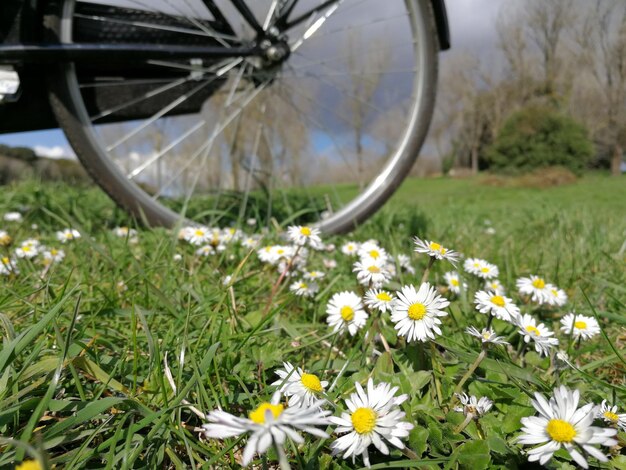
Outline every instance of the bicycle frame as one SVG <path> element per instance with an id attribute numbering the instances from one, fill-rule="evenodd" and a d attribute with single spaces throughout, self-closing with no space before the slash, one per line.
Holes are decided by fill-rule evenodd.
<path id="1" fill-rule="evenodd" d="M 101 63 L 113 62 L 133 64 L 140 59 L 144 61 L 170 59 L 222 59 L 232 57 L 262 56 L 261 44 L 268 38 L 274 40 L 283 33 L 315 17 L 322 19 L 325 11 L 339 4 L 340 0 L 326 0 L 306 11 L 293 16 L 298 0 L 272 0 L 272 12 L 261 24 L 249 8 L 250 0 L 229 0 L 241 17 L 256 33 L 256 37 L 248 44 L 177 45 L 106 43 L 83 43 L 61 44 L 45 25 L 59 11 L 62 0 L 0 0 L 0 65 L 8 65 L 17 70 L 21 84 L 21 94 L 12 102 L 0 102 L 0 112 L 12 119 L 0 119 L 0 133 L 52 128 L 57 126 L 48 105 L 46 79 L 46 69 L 41 68 L 42 64 L 54 65 L 65 61 L 76 62 Z M 416 0 L 431 3 L 435 17 L 440 48 L 446 50 L 449 46 L 449 35 L 444 0 Z M 231 35 L 234 29 L 226 17 L 213 0 L 201 0 L 212 15 L 211 25 L 217 30 Z"/>
<path id="2" fill-rule="evenodd" d="M 272 1 L 272 28 L 268 29 L 271 24 L 260 24 L 244 0 L 231 0 L 232 4 L 248 24 L 257 34 L 255 41 L 242 47 L 215 47 L 172 46 L 119 44 L 83 44 L 33 43 L 29 37 L 20 38 L 20 44 L 0 44 L 0 64 L 20 65 L 31 63 L 51 63 L 62 61 L 127 60 L 131 61 L 139 59 L 150 60 L 200 57 L 211 58 L 241 57 L 257 55 L 261 52 L 257 44 L 269 36 L 274 37 L 310 19 L 319 12 L 332 8 L 334 4 L 338 4 L 340 0 L 327 0 L 294 18 L 290 18 L 298 0 L 285 0 L 282 4 L 277 0 Z M 441 49 L 449 48 L 449 35 L 444 0 L 431 0 L 435 14 Z M 218 6 L 211 0 L 201 0 L 214 17 L 214 22 L 219 29 L 229 33 L 234 30 Z M 46 1 L 41 1 L 34 6 L 28 5 L 35 13 Z M 17 2 L 8 1 L 5 7 L 9 11 L 13 2 L 13 8 L 17 10 Z M 32 20 L 33 15 L 24 15 L 26 20 Z M 29 25 L 22 25 L 22 30 L 29 30 Z M 6 20 L 10 15 L 10 11 L 4 15 Z M 27 8 L 25 0 L 22 8 Z"/>

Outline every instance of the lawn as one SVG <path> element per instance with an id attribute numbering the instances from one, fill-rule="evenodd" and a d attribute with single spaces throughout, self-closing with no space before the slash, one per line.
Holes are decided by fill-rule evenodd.
<path id="1" fill-rule="evenodd" d="M 545 464 L 552 468 L 572 468 L 583 454 L 591 467 L 626 469 L 626 434 L 626 389 L 624 353 L 626 349 L 626 185 L 624 180 L 593 173 L 573 184 L 542 189 L 488 186 L 483 179 L 408 179 L 380 213 L 349 236 L 324 237 L 325 251 L 284 248 L 289 257 L 276 254 L 288 242 L 273 230 L 258 241 L 228 230 L 207 234 L 208 242 L 196 245 L 179 239 L 179 232 L 135 227 L 138 234 L 114 232 L 116 227 L 135 225 L 98 190 L 29 181 L 5 188 L 0 192 L 0 214 L 19 210 L 23 221 L 0 221 L 0 226 L 13 240 L 2 249 L 19 273 L 1 275 L 0 306 L 0 468 L 13 468 L 35 458 L 42 468 L 230 468 L 250 457 L 257 468 L 361 468 L 365 462 L 362 449 L 345 459 L 346 449 L 331 455 L 341 436 L 373 439 L 368 455 L 372 468 L 523 468 L 534 445 L 523 445 L 522 419 L 539 415 L 531 401 L 537 391 L 548 398 L 565 393 L 554 389 L 561 385 L 580 392 L 580 405 L 616 405 L 618 410 L 583 407 L 581 424 L 561 415 L 542 433 L 561 447 Z M 347 241 L 363 242 L 376 239 L 375 250 L 395 256 L 395 264 L 380 269 L 393 275 L 384 287 L 392 296 L 428 280 L 450 304 L 441 308 L 440 330 L 431 341 L 409 341 L 394 329 L 403 302 L 396 302 L 393 314 L 353 304 L 352 317 L 339 315 L 338 334 L 327 323 L 330 299 L 341 311 L 340 292 L 349 291 L 360 299 L 372 286 L 358 283 L 352 265 L 360 259 L 341 252 Z M 260 429 L 297 411 L 284 396 L 279 404 L 259 406 L 297 377 L 313 398 L 322 399 L 318 430 L 330 435 L 326 439 L 302 432 L 304 442 L 285 441 L 252 456 L 243 451 L 255 439 L 243 435 L 221 439 L 202 432 L 210 411 L 219 409 L 247 419 L 251 429 Z M 492 292 L 537 322 L 523 326 L 504 314 L 478 312 L 474 292 L 486 291 L 483 278 L 465 271 L 463 258 L 479 258 L 497 266 L 504 293 Z M 374 384 L 388 383 L 407 396 L 388 408 L 358 415 L 345 401 L 371 378 Z M 414 251 L 414 235 L 464 254 L 456 269 L 466 286 L 456 295 L 444 276 L 454 265 Z M 549 305 L 519 291 L 516 281 L 536 274 L 568 296 L 564 305 Z M 495 344 L 465 332 L 470 325 L 480 330 L 489 326 L 506 344 Z M 16 250 L 31 237 L 40 242 L 35 258 L 19 257 Z M 464 405 L 456 392 L 490 399 L 491 407 Z M 325 275 L 297 293 L 291 287 L 313 270 Z M 340 416 L 343 411 L 353 434 L 325 421 L 328 415 Z M 56 232 L 70 227 L 82 236 L 60 242 Z M 577 327 L 562 328 L 561 319 L 575 311 Z M 387 415 L 400 440 L 393 441 L 381 420 Z M 287 362 L 304 369 L 279 377 Z M 206 244 L 219 249 L 205 257 L 196 251 Z M 63 250 L 65 258 L 51 262 L 52 249 Z M 261 230 L 244 223 L 241 230 L 252 236 Z M 257 250 L 273 245 L 268 261 Z M 375 440 L 372 422 L 387 439 Z M 535 339 L 529 326 L 548 334 Z M 576 452 L 578 441 L 590 444 Z M 425 317 L 409 317 L 418 325 Z M 549 404 L 558 412 L 562 402 Z M 337 190 L 349 195 L 349 186 Z"/>

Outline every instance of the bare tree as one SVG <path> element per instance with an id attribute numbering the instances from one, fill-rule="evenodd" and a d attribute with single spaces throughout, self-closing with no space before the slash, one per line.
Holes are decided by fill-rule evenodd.
<path id="1" fill-rule="evenodd" d="M 370 53 L 364 45 L 363 38 L 354 31 L 349 37 L 346 45 L 345 45 L 349 78 L 347 97 L 347 103 L 350 111 L 354 135 L 354 140 L 357 163 L 357 176 L 361 188 L 365 183 L 365 174 L 363 140 L 367 117 L 372 107 L 370 103 L 379 87 L 382 75 L 377 73 L 368 73 L 374 70 L 385 70 L 390 62 L 389 48 L 384 38 L 367 38 L 368 43 L 374 42 L 378 45 Z"/>
<path id="2" fill-rule="evenodd" d="M 600 131 L 603 135 L 607 145 L 611 150 L 611 170 L 613 174 L 619 175 L 626 138 L 626 8 L 623 2 L 602 0 L 597 0 L 595 6 L 587 15 L 578 32 L 578 42 L 584 61 L 597 82 L 605 109 L 604 118 Z"/>
<path id="3" fill-rule="evenodd" d="M 525 26 L 528 36 L 538 49 L 541 59 L 544 78 L 544 92 L 548 97 L 556 91 L 556 82 L 561 61 L 558 52 L 559 47 L 563 40 L 564 32 L 571 30 L 576 18 L 576 11 L 572 0 L 530 0 L 525 5 L 525 13 L 524 18 Z"/>

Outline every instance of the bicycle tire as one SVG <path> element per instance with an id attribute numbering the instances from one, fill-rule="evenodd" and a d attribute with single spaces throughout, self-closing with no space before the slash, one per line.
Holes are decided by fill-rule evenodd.
<path id="1" fill-rule="evenodd" d="M 438 43 L 431 3 L 424 0 L 411 0 L 404 2 L 410 17 L 416 63 L 420 66 L 414 78 L 412 94 L 414 98 L 401 140 L 377 177 L 353 200 L 326 219 L 318 221 L 316 225 L 326 232 L 341 233 L 349 231 L 368 218 L 385 203 L 408 174 L 425 139 L 433 112 L 437 77 L 437 61 Z M 138 184 L 130 180 L 107 153 L 90 123 L 90 118 L 78 81 L 75 63 L 63 63 L 50 73 L 49 84 L 49 93 L 51 105 L 59 124 L 82 164 L 97 184 L 121 207 L 137 218 L 150 225 L 171 227 L 181 222 L 181 215 L 155 199 Z M 57 20 L 53 25 L 61 42 L 72 42 L 72 14 L 76 0 L 65 0 L 61 4 Z"/>

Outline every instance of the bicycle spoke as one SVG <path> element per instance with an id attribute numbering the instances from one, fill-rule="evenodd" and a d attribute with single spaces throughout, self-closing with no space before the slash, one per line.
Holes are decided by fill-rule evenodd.
<path id="1" fill-rule="evenodd" d="M 105 148 L 109 152 L 140 132 L 158 119 L 184 102 L 196 93 L 240 63 L 242 59 L 237 59 L 221 69 L 214 76 L 195 87 L 189 92 L 182 95 L 167 105 L 148 119 L 142 124 L 123 136 L 113 144 Z"/>
<path id="2" fill-rule="evenodd" d="M 80 89 L 87 88 L 93 88 L 114 86 L 143 85 L 159 84 L 165 82 L 170 82 L 170 79 L 165 78 L 159 79 L 127 79 L 123 77 L 107 77 L 107 80 L 100 80 L 104 77 L 97 77 L 96 81 L 88 83 L 83 83 L 79 84 Z"/>
<path id="3" fill-rule="evenodd" d="M 202 152 L 209 152 L 218 136 L 239 116 L 250 102 L 264 89 L 268 82 L 261 84 L 257 89 L 251 88 L 252 92 L 245 98 L 240 98 L 234 102 L 243 101 L 243 103 L 236 108 L 222 123 L 221 120 L 215 124 L 214 128 L 206 142 L 194 153 L 194 155 L 187 164 L 180 169 L 178 173 L 171 178 L 153 198 L 155 199 L 162 193 L 162 189 L 171 185 Z"/>
<path id="4" fill-rule="evenodd" d="M 337 10 L 344 0 L 337 0 L 337 2 L 331 5 L 322 16 L 315 21 L 312 25 L 308 27 L 301 37 L 294 43 L 290 46 L 292 53 L 296 51 L 303 43 L 314 35 L 322 26 Z"/>
<path id="5" fill-rule="evenodd" d="M 187 82 L 191 79 L 188 76 L 187 78 L 179 79 L 171 82 L 163 86 L 150 91 L 134 99 L 103 111 L 94 116 L 89 116 L 92 122 L 134 105 L 151 98 Z"/>

